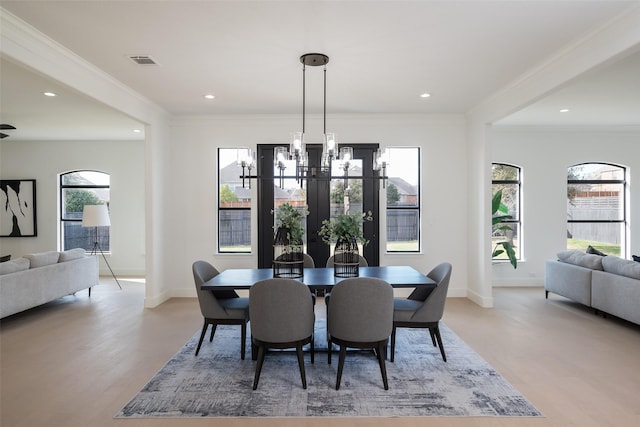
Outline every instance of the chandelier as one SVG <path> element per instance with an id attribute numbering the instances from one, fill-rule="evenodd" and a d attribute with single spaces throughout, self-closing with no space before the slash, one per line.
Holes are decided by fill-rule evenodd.
<path id="1" fill-rule="evenodd" d="M 335 134 L 326 131 L 326 65 L 329 61 L 329 56 L 319 53 L 308 53 L 300 56 L 300 61 L 303 65 L 302 130 L 291 133 L 290 147 L 282 146 L 274 147 L 274 166 L 279 170 L 279 179 L 281 189 L 285 178 L 295 178 L 300 184 L 309 179 L 324 179 L 328 180 L 343 178 L 345 187 L 347 187 L 349 177 L 348 172 L 354 159 L 353 148 L 346 146 L 338 148 Z M 319 167 L 313 167 L 315 173 L 311 174 L 305 140 L 306 124 L 306 66 L 323 66 L 323 138 L 321 159 Z M 244 188 L 245 179 L 249 179 L 249 188 L 251 188 L 251 178 L 272 180 L 273 176 L 264 176 L 251 175 L 252 170 L 255 166 L 256 159 L 255 152 L 247 148 L 238 150 L 237 164 L 242 168 L 242 180 Z M 387 178 L 386 169 L 389 164 L 388 152 L 381 148 L 374 153 L 373 160 L 373 169 L 377 174 L 373 176 L 354 176 L 350 178 L 365 179 L 381 179 L 385 188 Z M 286 160 L 295 160 L 295 175 L 285 175 L 286 165 Z M 332 176 L 332 164 L 337 159 L 344 175 Z"/>

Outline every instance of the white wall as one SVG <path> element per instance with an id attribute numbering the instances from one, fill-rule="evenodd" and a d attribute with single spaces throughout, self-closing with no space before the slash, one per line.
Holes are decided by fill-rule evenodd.
<path id="1" fill-rule="evenodd" d="M 4 141 L 0 146 L 0 179 L 36 179 L 36 189 L 37 237 L 0 238 L 1 252 L 16 257 L 29 253 L 57 250 L 58 218 L 59 174 L 74 170 L 85 169 L 98 170 L 111 175 L 111 255 L 107 255 L 110 265 L 118 275 L 145 275 L 144 192 L 144 141 L 76 141 L 72 142 L 50 141 Z M 101 274 L 110 274 L 101 256 Z"/>
<path id="2" fill-rule="evenodd" d="M 191 265 L 194 260 L 203 259 L 213 263 L 220 269 L 250 267 L 257 267 L 256 236 L 254 231 L 252 244 L 254 251 L 251 255 L 233 254 L 216 254 L 217 222 L 216 200 L 217 182 L 217 147 L 255 147 L 259 143 L 288 143 L 289 133 L 300 126 L 300 116 L 219 116 L 176 119 L 172 124 L 171 185 L 167 190 L 167 208 L 168 222 L 172 225 L 167 231 L 171 246 L 166 249 L 174 267 L 168 274 L 168 282 L 174 284 L 172 296 L 194 295 Z M 327 119 L 328 128 L 336 133 L 340 142 L 357 143 L 379 143 L 386 146 L 422 146 L 422 217 L 421 228 L 423 245 L 421 254 L 391 255 L 381 252 L 380 263 L 388 265 L 408 264 L 425 273 L 441 261 L 450 261 L 454 268 L 450 286 L 450 296 L 465 296 L 467 287 L 466 248 L 467 199 L 465 123 L 461 116 L 334 116 Z M 307 129 L 322 129 L 321 124 L 316 118 L 307 117 Z M 380 212 L 381 226 L 384 227 L 384 212 Z M 257 221 L 254 211 L 253 226 L 255 232 Z"/>
<path id="3" fill-rule="evenodd" d="M 640 254 L 640 193 L 637 188 L 640 177 L 640 130 L 620 129 L 585 129 L 521 128 L 493 127 L 491 137 L 493 148 L 493 162 L 510 163 L 522 167 L 522 187 L 523 254 L 524 258 L 515 270 L 507 263 L 493 264 L 493 286 L 542 286 L 544 278 L 544 261 L 555 257 L 558 252 L 566 249 L 566 190 L 567 168 L 572 165 L 587 162 L 601 162 L 617 164 L 628 168 L 629 175 L 630 213 L 630 254 Z"/>

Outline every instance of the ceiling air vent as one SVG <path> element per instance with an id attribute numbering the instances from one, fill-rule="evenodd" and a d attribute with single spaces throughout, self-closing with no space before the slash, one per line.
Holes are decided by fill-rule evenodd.
<path id="1" fill-rule="evenodd" d="M 134 62 L 139 65 L 158 65 L 156 61 L 152 58 L 150 56 L 144 55 L 133 55 L 128 57 Z"/>

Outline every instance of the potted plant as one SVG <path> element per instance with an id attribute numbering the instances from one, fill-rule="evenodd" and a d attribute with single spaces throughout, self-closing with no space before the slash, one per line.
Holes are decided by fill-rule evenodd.
<path id="1" fill-rule="evenodd" d="M 335 242 L 334 257 L 334 275 L 341 277 L 350 277 L 358 275 L 359 257 L 358 242 L 364 246 L 369 242 L 364 236 L 362 228 L 364 221 L 372 221 L 373 217 L 371 211 L 363 213 L 352 213 L 348 212 L 337 216 L 328 220 L 324 220 L 318 233 L 326 244 L 331 244 Z"/>
<path id="2" fill-rule="evenodd" d="M 498 232 L 508 232 L 514 230 L 509 226 L 504 224 L 504 221 L 512 218 L 512 216 L 507 214 L 508 212 L 508 208 L 502 201 L 502 190 L 498 190 L 493 196 L 492 201 L 492 234 Z M 496 243 L 493 249 L 492 258 L 495 258 L 505 252 L 511 264 L 515 268 L 517 268 L 517 258 L 511 242 L 504 240 Z"/>
<path id="3" fill-rule="evenodd" d="M 274 277 L 302 277 L 303 271 L 303 239 L 305 230 L 303 226 L 302 221 L 309 213 L 305 206 L 303 209 L 297 209 L 289 203 L 284 203 L 277 208 L 275 212 L 275 219 L 274 256 L 273 261 Z"/>

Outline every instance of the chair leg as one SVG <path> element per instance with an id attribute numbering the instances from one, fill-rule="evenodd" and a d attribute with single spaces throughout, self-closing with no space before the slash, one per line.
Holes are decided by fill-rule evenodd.
<path id="1" fill-rule="evenodd" d="M 246 323 L 241 324 L 241 360 L 245 360 L 246 340 Z"/>
<path id="2" fill-rule="evenodd" d="M 332 343 L 330 339 L 329 338 L 327 342 L 328 346 L 328 364 L 331 365 L 332 359 Z"/>
<path id="3" fill-rule="evenodd" d="M 258 352 L 258 347 L 255 343 L 252 336 L 250 337 L 251 343 L 251 356 L 253 361 L 255 361 L 257 360 Z"/>
<path id="4" fill-rule="evenodd" d="M 201 334 L 197 347 L 195 354 L 195 356 L 198 356 L 204 337 L 206 333 L 206 330 L 208 326 L 208 323 L 206 319 L 205 319 Z"/>
<path id="5" fill-rule="evenodd" d="M 256 390 L 258 385 L 259 380 L 262 367 L 264 361 L 265 353 L 265 348 L 263 344 L 259 344 L 258 349 L 258 358 L 254 377 L 253 390 Z"/>
<path id="6" fill-rule="evenodd" d="M 315 347 L 314 344 L 314 336 L 311 337 L 310 348 L 310 358 L 311 364 L 314 364 Z"/>
<path id="7" fill-rule="evenodd" d="M 433 328 L 429 328 L 429 332 L 431 337 L 433 346 L 436 347 L 437 347 L 436 339 Z"/>
<path id="8" fill-rule="evenodd" d="M 217 325 L 216 323 L 212 323 L 212 329 L 210 337 L 210 342 L 212 342 L 214 337 L 214 335 L 216 331 Z"/>
<path id="9" fill-rule="evenodd" d="M 438 325 L 436 325 L 434 329 L 434 331 L 442 357 L 445 363 L 447 361 L 446 358 L 445 352 L 443 346 L 441 336 Z"/>
<path id="10" fill-rule="evenodd" d="M 337 373 L 336 386 L 336 390 L 339 390 L 342 374 L 346 353 L 346 348 L 344 345 L 340 345 L 339 358 L 339 363 Z"/>
<path id="11" fill-rule="evenodd" d="M 394 363 L 395 348 L 396 332 L 396 326 L 394 325 L 392 329 L 391 339 L 390 358 L 391 363 Z"/>
<path id="12" fill-rule="evenodd" d="M 382 377 L 383 381 L 384 389 L 388 391 L 388 383 L 385 362 L 386 356 L 385 358 L 386 341 L 378 342 L 378 359 L 380 367 Z"/>
<path id="13" fill-rule="evenodd" d="M 306 389 L 307 387 L 305 371 L 303 355 L 302 348 L 302 344 L 297 344 L 296 346 L 296 350 L 298 361 L 301 378 L 303 387 L 303 389 Z"/>

